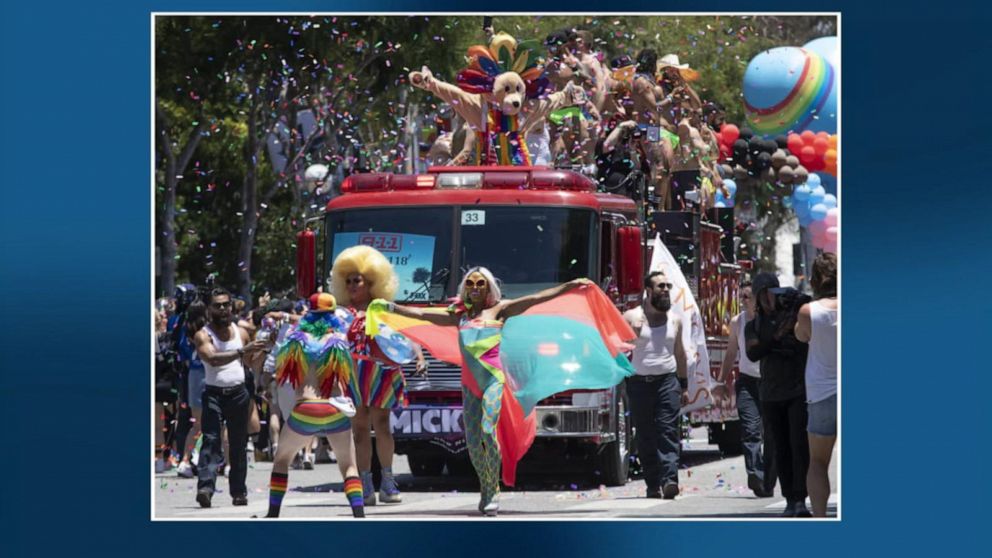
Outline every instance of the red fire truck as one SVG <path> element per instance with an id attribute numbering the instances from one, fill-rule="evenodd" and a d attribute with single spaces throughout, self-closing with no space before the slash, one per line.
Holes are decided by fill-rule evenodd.
<path id="1" fill-rule="evenodd" d="M 352 245 L 367 244 L 379 249 L 393 264 L 401 281 L 396 300 L 406 304 L 444 306 L 457 292 L 464 271 L 478 264 L 489 268 L 500 281 L 505 298 L 517 297 L 584 276 L 596 282 L 622 310 L 638 303 L 648 251 L 646 234 L 650 229 L 633 201 L 627 197 L 597 192 L 595 182 L 578 173 L 541 167 L 488 167 L 431 167 L 426 174 L 404 175 L 385 173 L 354 174 L 342 182 L 341 194 L 326 205 L 320 237 L 310 230 L 298 234 L 298 289 L 301 294 L 313 292 L 318 282 L 316 244 L 320 243 L 324 267 L 328 267 L 339 252 Z M 613 486 L 627 482 L 632 433 L 623 385 L 607 390 L 579 390 L 563 392 L 540 402 L 536 409 L 538 429 L 534 445 L 520 464 L 521 473 L 546 468 L 550 459 L 593 474 L 598 482 Z M 446 466 L 451 474 L 471 470 L 462 431 L 460 370 L 426 354 L 430 369 L 426 379 L 413 376 L 412 364 L 405 369 L 410 406 L 394 411 L 392 423 L 397 453 L 406 454 L 414 475 L 438 475 Z M 711 296 L 704 286 L 699 297 L 709 303 Z"/>

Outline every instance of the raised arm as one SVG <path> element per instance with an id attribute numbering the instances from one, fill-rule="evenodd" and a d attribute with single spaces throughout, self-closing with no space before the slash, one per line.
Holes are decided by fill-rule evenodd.
<path id="1" fill-rule="evenodd" d="M 398 315 L 402 316 L 426 321 L 432 324 L 440 326 L 458 326 L 459 319 L 457 315 L 449 313 L 430 312 L 420 308 L 408 306 L 392 303 L 388 303 L 387 310 Z"/>
<path id="2" fill-rule="evenodd" d="M 498 315 L 502 319 L 507 319 L 521 314 L 534 305 L 544 302 L 580 286 L 593 284 L 589 279 L 583 278 L 579 278 L 562 284 L 536 293 L 515 299 L 502 302 Z"/>
<path id="3" fill-rule="evenodd" d="M 458 87 L 435 78 L 430 70 L 425 65 L 419 72 L 415 71 L 409 74 L 410 83 L 414 86 L 432 93 L 451 105 L 455 111 L 469 122 L 478 125 L 481 121 L 481 99 L 479 95 L 466 92 Z"/>

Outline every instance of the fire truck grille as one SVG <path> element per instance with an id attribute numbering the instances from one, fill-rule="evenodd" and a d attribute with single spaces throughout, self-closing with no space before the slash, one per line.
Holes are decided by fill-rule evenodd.
<path id="1" fill-rule="evenodd" d="M 415 376 L 416 361 L 402 366 L 403 372 L 406 379 L 408 391 L 461 391 L 460 368 L 454 365 L 438 360 L 425 349 L 424 354 L 428 364 L 428 373 L 426 378 Z"/>

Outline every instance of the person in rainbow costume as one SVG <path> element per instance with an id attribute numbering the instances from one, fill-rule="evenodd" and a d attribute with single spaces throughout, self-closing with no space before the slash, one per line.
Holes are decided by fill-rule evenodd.
<path id="1" fill-rule="evenodd" d="M 377 299 L 370 304 L 366 314 L 366 334 L 377 336 L 379 327 L 386 325 L 426 347 L 437 358 L 461 366 L 464 428 L 470 456 L 480 480 L 481 496 L 478 510 L 485 515 L 497 515 L 500 477 L 509 487 L 515 483 L 517 464 L 529 448 L 537 431 L 534 407 L 539 400 L 568 389 L 603 389 L 617 385 L 634 371 L 624 355 L 635 335 L 605 294 L 588 279 L 577 279 L 527 296 L 503 301 L 499 284 L 488 268 L 474 267 L 465 274 L 460 294 L 446 310 L 412 308 Z"/>
<path id="2" fill-rule="evenodd" d="M 288 335 L 285 343 L 276 352 L 276 381 L 280 384 L 290 383 L 296 389 L 296 403 L 281 433 L 271 475 L 269 511 L 266 517 L 278 517 L 288 483 L 288 470 L 293 457 L 314 436 L 325 436 L 335 454 L 344 482 L 344 491 L 354 517 L 364 517 L 362 486 L 357 472 L 350 420 L 345 411 L 328 399 L 341 397 L 344 387 L 353 381 L 354 368 L 346 335 L 347 323 L 335 314 L 336 302 L 332 294 L 316 293 L 310 297 L 310 310 Z"/>
<path id="3" fill-rule="evenodd" d="M 543 121 L 552 111 L 568 106 L 585 103 L 585 96 L 580 87 L 570 83 L 564 90 L 542 97 L 549 85 L 539 53 L 540 44 L 536 41 L 517 41 L 507 33 L 497 33 L 492 38 L 488 47 L 479 45 L 468 48 L 469 67 L 457 73 L 457 87 L 437 79 L 426 66 L 409 74 L 410 83 L 414 86 L 431 92 L 446 102 L 477 131 L 475 165 L 498 165 L 531 166 L 532 160 L 525 139 L 528 132 Z"/>
<path id="4" fill-rule="evenodd" d="M 342 307 L 337 313 L 349 322 L 347 335 L 356 370 L 348 389 L 357 413 L 352 421 L 357 458 L 366 506 L 377 505 L 371 469 L 372 453 L 371 428 L 376 431 L 375 443 L 382 469 L 382 481 L 378 499 L 385 503 L 398 503 L 403 500 L 392 472 L 394 445 L 390 423 L 392 408 L 407 406 L 405 381 L 399 364 L 407 362 L 416 354 L 418 375 L 427 370 L 427 364 L 420 350 L 401 339 L 399 343 L 391 342 L 388 335 L 373 339 L 365 336 L 365 311 L 373 298 L 393 299 L 399 283 L 393 267 L 384 255 L 372 247 L 361 245 L 345 249 L 335 259 L 331 273 L 331 290 Z"/>

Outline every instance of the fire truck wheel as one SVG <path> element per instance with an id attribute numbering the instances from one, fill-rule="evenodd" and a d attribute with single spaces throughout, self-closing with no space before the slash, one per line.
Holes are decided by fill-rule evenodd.
<path id="1" fill-rule="evenodd" d="M 629 472 L 630 455 L 632 440 L 632 427 L 626 414 L 627 404 L 625 391 L 621 385 L 617 388 L 615 400 L 615 431 L 616 439 L 600 447 L 597 457 L 598 481 L 607 486 L 622 486 L 627 483 Z"/>

